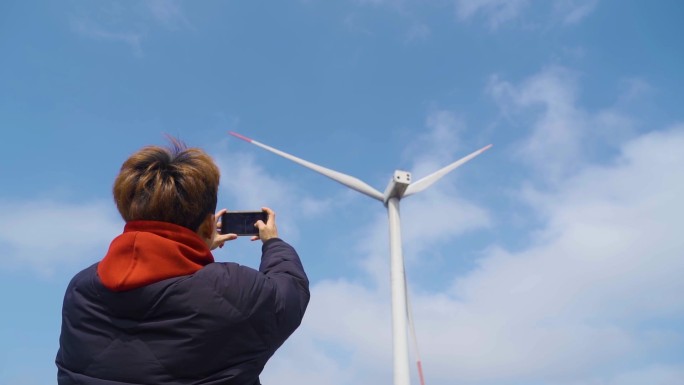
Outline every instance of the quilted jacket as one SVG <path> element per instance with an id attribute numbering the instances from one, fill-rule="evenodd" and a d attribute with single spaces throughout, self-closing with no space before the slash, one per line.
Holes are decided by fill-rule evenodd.
<path id="1" fill-rule="evenodd" d="M 296 251 L 282 239 L 270 239 L 263 244 L 259 271 L 234 263 L 217 263 L 199 237 L 190 230 L 165 222 L 128 222 L 122 235 L 113 241 L 108 254 L 103 260 L 78 273 L 69 284 L 64 297 L 60 346 L 56 360 L 59 384 L 118 385 L 130 384 L 227 385 L 257 385 L 266 362 L 300 324 L 309 300 L 309 283 Z"/>

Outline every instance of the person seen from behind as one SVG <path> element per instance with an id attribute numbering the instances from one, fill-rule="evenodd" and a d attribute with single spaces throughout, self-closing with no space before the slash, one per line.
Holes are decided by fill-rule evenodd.
<path id="1" fill-rule="evenodd" d="M 60 344 L 56 359 L 58 384 L 111 385 L 171 385 L 260 385 L 259 376 L 268 360 L 301 323 L 310 297 L 308 280 L 296 251 L 278 236 L 274 211 L 264 207 L 269 219 L 257 222 L 258 234 L 251 239 L 262 241 L 261 263 L 258 270 L 234 263 L 215 262 L 211 251 L 238 237 L 234 234 L 220 234 L 220 217 L 226 210 L 216 211 L 220 172 L 213 160 L 201 149 L 188 147 L 172 137 L 169 147 L 147 146 L 135 153 L 124 162 L 114 184 L 113 190 L 115 203 L 125 222 L 123 233 L 114 239 L 103 259 L 75 275 L 66 289 L 63 305 Z"/>

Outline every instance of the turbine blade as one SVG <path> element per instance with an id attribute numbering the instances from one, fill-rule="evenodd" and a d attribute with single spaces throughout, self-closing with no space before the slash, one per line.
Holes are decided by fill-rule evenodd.
<path id="1" fill-rule="evenodd" d="M 406 197 L 424 190 L 436 182 L 448 173 L 479 155 L 493 146 L 490 144 L 462 158 L 427 176 L 408 186 L 403 196 Z"/>
<path id="2" fill-rule="evenodd" d="M 275 154 L 290 160 L 294 162 L 319 173 L 331 179 L 348 187 L 378 200 L 383 201 L 384 197 L 383 194 L 359 179 L 315 164 L 297 157 L 274 148 L 234 132 L 229 132 L 229 134 L 238 138 L 246 141 Z"/>

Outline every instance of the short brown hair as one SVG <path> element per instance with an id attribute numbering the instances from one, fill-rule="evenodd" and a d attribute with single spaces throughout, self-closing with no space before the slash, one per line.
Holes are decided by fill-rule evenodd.
<path id="1" fill-rule="evenodd" d="M 118 210 L 126 222 L 137 220 L 151 220 L 169 222 L 197 231 L 208 214 L 213 214 L 216 209 L 220 173 L 212 158 L 199 148 L 188 148 L 184 143 L 172 137 L 168 137 L 171 143 L 168 147 L 150 146 L 145 147 L 130 156 L 123 164 L 113 186 L 113 194 Z"/>

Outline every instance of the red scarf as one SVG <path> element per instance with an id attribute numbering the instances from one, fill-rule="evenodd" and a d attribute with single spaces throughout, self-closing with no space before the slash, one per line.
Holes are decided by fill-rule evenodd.
<path id="1" fill-rule="evenodd" d="M 125 225 L 123 234 L 113 240 L 106 255 L 97 267 L 98 274 L 104 286 L 113 291 L 125 291 L 145 286 L 168 278 L 192 274 L 215 260 L 206 244 L 196 233 L 187 228 L 167 222 L 153 221 L 131 221 Z"/>

